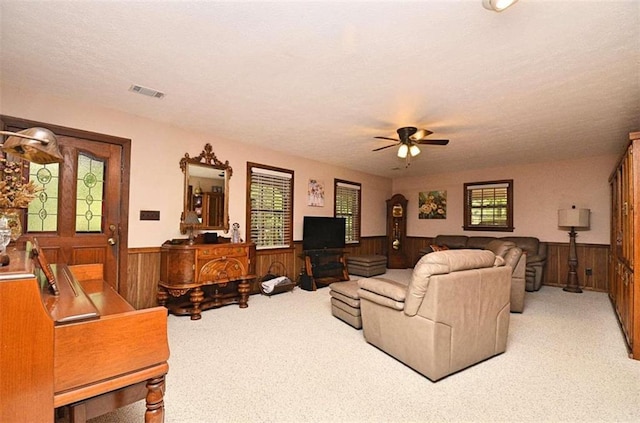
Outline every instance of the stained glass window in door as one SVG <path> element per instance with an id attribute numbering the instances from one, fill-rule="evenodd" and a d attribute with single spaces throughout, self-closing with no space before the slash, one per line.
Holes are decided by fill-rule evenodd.
<path id="1" fill-rule="evenodd" d="M 43 164 L 30 163 L 29 168 L 29 181 L 33 181 L 35 185 L 43 188 L 29 205 L 27 211 L 27 232 L 53 232 L 57 231 L 58 218 L 59 192 L 59 163 L 41 165 Z"/>
<path id="2" fill-rule="evenodd" d="M 103 205 L 104 201 L 104 185 L 105 163 L 103 161 L 82 153 L 78 154 L 78 163 L 76 189 L 76 232 L 101 232 L 102 228 Z"/>

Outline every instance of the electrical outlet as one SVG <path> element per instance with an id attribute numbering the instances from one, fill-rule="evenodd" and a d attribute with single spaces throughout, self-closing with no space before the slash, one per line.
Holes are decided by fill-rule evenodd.
<path id="1" fill-rule="evenodd" d="M 591 268 L 587 268 L 585 269 L 585 273 L 587 276 L 591 276 L 593 273 L 592 269 Z"/>

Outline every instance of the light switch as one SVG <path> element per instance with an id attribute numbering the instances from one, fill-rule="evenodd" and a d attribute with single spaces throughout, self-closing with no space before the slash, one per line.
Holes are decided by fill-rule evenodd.
<path id="1" fill-rule="evenodd" d="M 140 210 L 140 220 L 152 220 L 159 221 L 160 219 L 160 211 L 146 210 Z"/>

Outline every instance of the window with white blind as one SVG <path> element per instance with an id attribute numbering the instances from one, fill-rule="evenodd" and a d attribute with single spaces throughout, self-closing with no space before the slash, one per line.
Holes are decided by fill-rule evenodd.
<path id="1" fill-rule="evenodd" d="M 513 223 L 513 180 L 503 180 L 499 181 L 495 181 L 468 183 L 464 183 L 464 193 L 465 197 L 464 208 L 464 230 L 502 231 L 506 231 L 510 232 L 514 230 Z"/>
<path id="2" fill-rule="evenodd" d="M 345 243 L 350 244 L 358 243 L 360 240 L 361 216 L 361 184 L 337 179 L 334 179 L 334 186 L 335 199 L 334 204 L 334 213 L 335 217 L 345 218 Z"/>
<path id="3" fill-rule="evenodd" d="M 251 241 L 256 244 L 257 249 L 289 248 L 293 246 L 293 181 L 294 171 L 251 163 L 247 163 L 247 182 L 249 186 L 247 202 L 248 207 L 247 226 L 247 234 Z"/>

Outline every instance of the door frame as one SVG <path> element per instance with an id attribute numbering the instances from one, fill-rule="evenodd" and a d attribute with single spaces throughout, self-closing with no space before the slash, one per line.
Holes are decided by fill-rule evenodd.
<path id="1" fill-rule="evenodd" d="M 123 284 L 127 284 L 128 256 L 128 227 L 129 207 L 130 173 L 131 139 L 124 138 L 56 125 L 14 117 L 4 115 L 0 115 L 0 125 L 5 131 L 7 127 L 13 127 L 21 129 L 25 129 L 33 127 L 42 127 L 51 130 L 54 134 L 84 139 L 91 141 L 118 145 L 122 147 L 121 174 L 121 194 L 120 215 L 120 222 L 118 246 L 118 270 L 118 291 L 122 292 Z"/>

